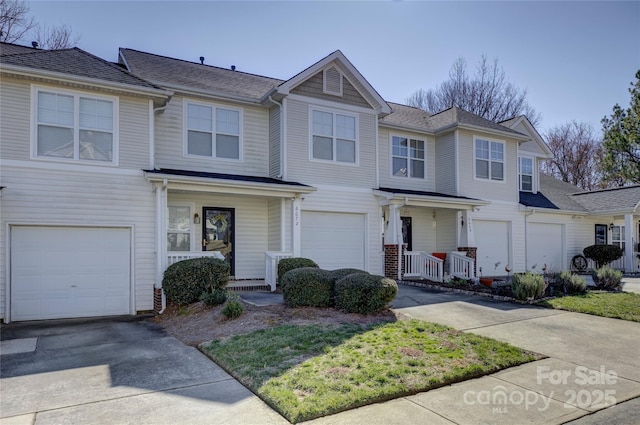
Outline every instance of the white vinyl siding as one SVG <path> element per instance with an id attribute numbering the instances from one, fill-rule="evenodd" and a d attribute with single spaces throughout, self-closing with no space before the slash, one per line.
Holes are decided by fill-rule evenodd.
<path id="1" fill-rule="evenodd" d="M 269 112 L 269 176 L 275 178 L 279 176 L 281 172 L 280 168 L 281 162 L 281 116 L 280 118 L 281 108 L 278 106 L 273 106 Z"/>
<path id="2" fill-rule="evenodd" d="M 517 141 L 508 139 L 504 140 L 504 180 L 479 179 L 475 177 L 475 145 L 474 141 L 476 137 L 486 140 L 491 140 L 488 135 L 477 134 L 464 130 L 458 130 L 457 154 L 458 158 L 458 194 L 472 198 L 494 201 L 504 201 L 517 203 L 519 198 L 518 191 L 517 166 Z"/>
<path id="3" fill-rule="evenodd" d="M 186 129 L 185 140 L 185 155 L 193 155 L 209 157 L 220 159 L 241 160 L 242 144 L 242 110 L 210 104 L 186 102 L 185 113 L 185 125 Z"/>
<path id="4" fill-rule="evenodd" d="M 116 164 L 118 155 L 118 98 L 66 90 L 62 90 L 33 86 L 32 94 L 33 146 L 33 157 L 81 162 L 98 162 Z"/>
<path id="5" fill-rule="evenodd" d="M 186 136 L 186 128 L 183 124 L 185 115 L 183 106 L 187 102 L 182 98 L 176 95 L 171 100 L 166 110 L 160 114 L 155 114 L 155 168 L 186 169 L 195 171 L 212 172 L 212 166 L 215 166 L 215 172 L 242 175 L 269 176 L 269 170 L 269 111 L 263 108 L 244 106 L 242 110 L 242 149 L 241 154 L 242 160 L 217 159 L 196 155 L 184 155 L 184 146 L 182 142 Z M 222 107 L 232 109 L 236 107 L 232 104 L 218 102 Z"/>
<path id="6" fill-rule="evenodd" d="M 175 204 L 193 203 L 195 212 L 199 212 L 202 217 L 202 207 L 235 208 L 235 214 L 234 240 L 235 246 L 235 279 L 263 279 L 265 272 L 265 251 L 270 250 L 269 237 L 269 202 L 268 198 L 245 197 L 219 194 L 195 193 L 175 193 L 169 192 L 168 205 Z M 194 241 L 202 241 L 202 223 L 194 225 Z M 201 245 L 195 244 L 194 249 L 200 251 Z"/>
<path id="7" fill-rule="evenodd" d="M 135 175 L 113 173 L 105 174 L 52 169 L 30 168 L 26 161 L 21 166 L 3 165 L 0 175 L 4 188 L 2 192 L 2 215 L 0 225 L 0 235 L 3 241 L 7 224 L 14 224 L 104 227 L 130 227 L 133 231 L 131 253 L 133 257 L 132 279 L 135 311 L 153 310 L 153 287 L 155 279 L 155 199 L 150 183 L 144 179 L 141 172 Z M 5 301 L 4 294 L 6 286 L 5 273 L 0 273 L 0 311 L 4 314 Z M 0 247 L 0 269 L 6 270 L 6 252 L 4 242 Z"/>
<path id="8" fill-rule="evenodd" d="M 312 108 L 310 111 L 311 133 L 310 141 L 311 145 L 311 158 L 317 160 L 322 160 L 335 161 L 339 163 L 357 163 L 358 142 L 357 139 L 357 116 L 350 114 Z"/>
<path id="9" fill-rule="evenodd" d="M 301 101 L 285 99 L 286 103 L 287 147 L 286 157 L 287 161 L 287 171 L 286 180 L 301 182 L 315 186 L 324 184 L 372 189 L 376 183 L 376 131 L 377 119 L 374 113 L 359 112 L 357 122 L 357 133 L 358 139 L 357 154 L 358 164 L 339 163 L 334 161 L 311 160 L 310 127 L 310 109 L 309 104 Z"/>
<path id="10" fill-rule="evenodd" d="M 456 157 L 455 132 L 450 133 L 442 136 L 438 136 L 435 141 L 434 168 L 435 191 L 438 192 L 452 195 L 456 195 L 456 182 L 458 179 L 456 167 Z"/>

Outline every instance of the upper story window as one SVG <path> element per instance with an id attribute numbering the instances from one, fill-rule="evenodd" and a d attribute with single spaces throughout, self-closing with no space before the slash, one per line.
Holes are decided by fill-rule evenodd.
<path id="1" fill-rule="evenodd" d="M 484 179 L 496 181 L 504 181 L 504 143 L 502 142 L 488 140 L 479 138 L 475 138 L 475 177 L 479 179 Z"/>
<path id="2" fill-rule="evenodd" d="M 311 111 L 311 143 L 312 159 L 327 160 L 348 163 L 356 163 L 357 153 L 356 116 L 334 112 L 315 109 Z"/>
<path id="3" fill-rule="evenodd" d="M 533 159 L 526 157 L 519 157 L 518 167 L 519 173 L 519 185 L 520 191 L 533 192 Z"/>
<path id="4" fill-rule="evenodd" d="M 193 103 L 186 103 L 186 144 L 185 151 L 187 155 L 194 155 L 218 158 L 239 160 L 241 153 L 241 110 L 224 107 Z"/>
<path id="5" fill-rule="evenodd" d="M 397 136 L 392 136 L 392 175 L 398 177 L 425 178 L 425 141 Z"/>
<path id="6" fill-rule="evenodd" d="M 117 98 L 109 97 L 100 97 L 65 91 L 57 91 L 35 88 L 34 93 L 35 104 L 34 109 L 34 132 L 35 136 L 34 149 L 34 156 L 82 161 L 95 161 L 112 164 L 117 162 Z"/>

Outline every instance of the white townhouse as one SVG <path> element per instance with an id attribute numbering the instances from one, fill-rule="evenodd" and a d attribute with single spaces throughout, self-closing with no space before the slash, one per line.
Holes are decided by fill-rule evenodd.
<path id="1" fill-rule="evenodd" d="M 276 262 L 283 257 L 304 256 L 329 269 L 351 267 L 399 278 L 442 279 L 445 272 L 470 277 L 481 271 L 484 276 L 504 275 L 507 264 L 514 271 L 570 268 L 571 259 L 587 245 L 599 242 L 620 244 L 627 252 L 619 267 L 636 270 L 640 187 L 597 193 L 579 193 L 537 173 L 539 163 L 552 154 L 525 116 L 496 124 L 455 107 L 432 115 L 418 109 L 385 101 L 340 51 L 336 51 L 286 81 L 204 64 L 204 60 L 191 62 L 125 48 L 119 49 L 119 64 L 109 63 L 77 48 L 51 52 L 2 43 L 0 54 L 0 207 L 2 211 L 0 227 L 0 317 L 6 321 L 127 314 L 163 308 L 162 275 L 167 266 L 186 257 L 216 256 L 230 263 L 233 287 L 275 288 Z M 606 208 L 599 204 L 606 195 Z"/>

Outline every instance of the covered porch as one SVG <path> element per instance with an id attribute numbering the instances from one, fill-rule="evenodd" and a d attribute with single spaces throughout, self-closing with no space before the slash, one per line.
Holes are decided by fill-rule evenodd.
<path id="1" fill-rule="evenodd" d="M 471 279 L 476 277 L 476 247 L 472 222 L 472 213 L 475 208 L 490 204 L 486 201 L 431 192 L 384 188 L 374 191 L 383 210 L 383 222 L 385 269 L 385 276 L 400 280 L 409 280 L 414 279 L 441 282 L 448 276 Z"/>
<path id="2" fill-rule="evenodd" d="M 146 178 L 153 184 L 156 197 L 156 288 L 161 290 L 163 274 L 167 267 L 176 262 L 191 258 L 212 257 L 227 261 L 231 272 L 230 288 L 242 288 L 276 289 L 271 260 L 274 252 L 279 253 L 278 258 L 299 254 L 301 248 L 300 235 L 300 208 L 303 196 L 316 188 L 294 182 L 287 182 L 271 178 L 161 169 L 145 171 Z"/>

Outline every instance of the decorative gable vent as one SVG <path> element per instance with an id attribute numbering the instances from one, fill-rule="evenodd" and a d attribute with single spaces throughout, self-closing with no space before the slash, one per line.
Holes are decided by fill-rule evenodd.
<path id="1" fill-rule="evenodd" d="M 328 68 L 323 71 L 323 93 L 339 96 L 343 96 L 343 89 L 342 74 L 335 66 L 331 66 L 333 67 Z"/>

